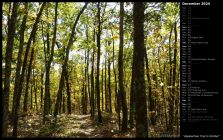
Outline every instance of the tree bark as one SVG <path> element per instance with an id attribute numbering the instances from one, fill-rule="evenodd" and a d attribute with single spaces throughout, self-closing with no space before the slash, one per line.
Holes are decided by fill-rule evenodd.
<path id="1" fill-rule="evenodd" d="M 104 83 L 105 89 L 105 111 L 108 112 L 108 98 L 107 85 L 107 52 L 105 52 L 105 79 Z"/>
<path id="2" fill-rule="evenodd" d="M 145 87 L 144 70 L 144 53 L 145 49 L 144 44 L 144 25 L 143 27 L 144 19 L 144 4 L 140 2 L 141 3 L 136 3 L 135 1 L 133 8 L 133 12 L 134 32 L 134 48 L 135 58 L 133 63 L 135 63 L 135 87 L 137 92 L 136 99 L 136 137 L 144 137 L 144 138 L 148 137 L 148 127 L 147 116 L 146 97 Z"/>
<path id="3" fill-rule="evenodd" d="M 25 112 L 27 112 L 27 105 L 28 107 L 27 103 L 28 95 L 28 91 L 30 83 L 29 80 L 30 82 L 30 77 L 32 73 L 32 65 L 34 57 L 34 47 L 33 45 L 31 53 L 30 60 L 28 68 L 28 73 L 26 79 L 26 87 L 24 99 L 23 110 Z"/>
<path id="4" fill-rule="evenodd" d="M 155 113 L 155 107 L 154 98 L 152 94 L 152 87 L 150 74 L 149 70 L 149 66 L 147 54 L 146 48 L 145 46 L 145 50 L 144 52 L 146 53 L 144 53 L 146 64 L 146 72 L 148 83 L 148 87 L 149 103 L 149 109 L 151 116 L 150 115 L 151 124 L 154 125 L 156 124 Z"/>
<path id="5" fill-rule="evenodd" d="M 120 41 L 119 46 L 119 54 L 118 61 L 119 77 L 119 95 L 121 100 L 122 106 L 123 119 L 122 120 L 122 131 L 127 131 L 127 125 L 128 113 L 126 99 L 126 94 L 124 89 L 123 80 L 124 79 L 123 76 L 123 25 L 124 9 L 124 4 L 122 1 L 120 4 L 120 25 L 119 29 L 120 33 L 119 31 L 120 36 L 119 37 Z"/>
<path id="6" fill-rule="evenodd" d="M 172 134 L 173 132 L 173 128 L 175 117 L 175 110 L 174 106 L 175 102 L 176 88 L 175 83 L 176 85 L 176 65 L 177 49 L 177 31 L 176 24 L 177 24 L 175 21 L 174 26 L 174 33 L 175 37 L 174 48 L 174 52 L 173 67 L 173 72 L 172 76 L 173 74 L 172 85 L 172 91 L 170 95 L 171 101 L 170 111 L 172 111 L 172 113 L 170 117 L 170 122 L 169 122 L 171 126 L 170 126 Z"/>
<path id="7" fill-rule="evenodd" d="M 8 21 L 8 30 L 7 41 L 6 50 L 5 63 L 4 84 L 4 88 L 2 102 L 3 108 L 2 125 L 3 130 L 2 135 L 3 137 L 7 137 L 8 127 L 8 122 L 9 106 L 9 102 L 10 86 L 11 68 L 11 64 L 13 51 L 14 39 L 15 33 L 15 29 L 16 19 L 18 14 L 17 11 L 18 7 L 18 3 L 13 3 L 12 13 L 11 17 Z"/>
<path id="8" fill-rule="evenodd" d="M 43 81 L 44 71 L 42 69 L 41 74 L 41 91 L 40 95 L 41 93 L 40 98 L 40 107 L 42 110 L 43 98 L 43 88 L 44 82 Z"/>
<path id="9" fill-rule="evenodd" d="M 112 39 L 113 51 L 113 55 L 112 60 L 113 58 L 112 62 L 113 60 L 113 69 L 115 81 L 115 97 L 116 105 L 115 106 L 117 114 L 118 122 L 118 126 L 120 132 L 120 102 L 118 97 L 119 95 L 118 94 L 117 87 L 118 89 L 117 84 L 116 70 L 115 67 L 115 61 L 114 57 L 115 59 L 114 45 L 114 39 Z M 113 32 L 111 29 L 111 31 L 113 37 Z"/>
<path id="10" fill-rule="evenodd" d="M 109 112 L 112 113 L 112 104 L 111 91 L 111 75 L 110 64 L 111 66 L 109 55 L 108 53 L 108 84 L 109 98 Z"/>
<path id="11" fill-rule="evenodd" d="M 173 75 L 172 70 L 172 55 L 171 50 L 172 52 L 171 45 L 171 39 L 172 33 L 174 26 L 172 25 L 169 38 L 169 67 L 170 65 L 169 74 L 169 98 L 168 97 L 169 105 L 169 121 L 168 126 L 168 130 L 171 134 L 173 132 L 173 128 L 174 112 L 174 103 L 172 99 L 173 99 L 172 90 L 173 92 L 172 88 L 173 90 L 172 79 L 172 73 Z"/>
<path id="12" fill-rule="evenodd" d="M 19 34 L 20 32 L 20 41 L 18 55 L 17 60 L 16 71 L 16 75 L 15 79 L 14 88 L 13 101 L 14 101 L 16 100 L 15 98 L 17 94 L 20 77 L 20 73 L 22 64 L 22 59 L 24 40 L 24 35 L 26 27 L 26 22 L 28 14 L 28 3 L 25 3 L 25 11 L 22 22 L 21 28 Z M 14 111 L 15 102 L 14 102 L 13 102 L 12 111 L 13 113 Z"/>
<path id="13" fill-rule="evenodd" d="M 94 56 L 95 50 L 93 47 L 92 51 L 93 50 L 92 54 L 92 58 L 91 73 L 91 104 L 90 102 L 91 106 L 91 117 L 94 118 L 95 111 L 94 104 L 94 98 L 95 100 L 94 96 L 94 92 L 95 94 L 94 89 L 95 91 L 94 86 Z M 95 43 L 95 30 L 94 28 L 93 36 L 93 40 Z"/>
<path id="14" fill-rule="evenodd" d="M 70 92 L 71 89 L 68 76 L 68 70 L 65 71 L 65 77 L 66 85 L 67 89 L 66 87 L 67 91 L 67 113 L 70 114 L 71 114 L 71 90 Z"/>
<path id="15" fill-rule="evenodd" d="M 97 56 L 97 68 L 96 83 L 96 88 L 97 98 L 97 102 L 98 118 L 98 122 L 101 123 L 102 123 L 102 117 L 100 107 L 100 87 L 99 83 L 100 67 L 99 69 L 100 63 L 100 46 L 101 48 L 100 44 L 101 28 L 100 13 L 100 2 L 98 2 L 97 7 L 98 11 L 97 12 L 98 23 L 97 34 L 97 45 L 98 49 Z"/>
<path id="16" fill-rule="evenodd" d="M 103 80 L 103 76 L 104 78 L 103 72 L 104 74 L 103 70 L 104 71 L 102 67 L 102 74 L 101 79 L 101 83 L 102 97 L 102 113 L 104 110 L 104 97 L 103 86 L 104 88 L 103 83 L 104 85 Z"/>

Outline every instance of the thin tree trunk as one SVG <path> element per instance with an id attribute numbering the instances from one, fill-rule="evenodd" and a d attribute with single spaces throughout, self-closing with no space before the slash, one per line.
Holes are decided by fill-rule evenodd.
<path id="1" fill-rule="evenodd" d="M 38 111 L 37 97 L 37 81 L 36 80 L 38 79 L 34 79 L 35 81 L 34 93 L 35 97 L 35 103 L 36 111 Z M 36 76 L 37 76 L 37 75 L 36 74 Z"/>
<path id="2" fill-rule="evenodd" d="M 104 83 L 105 89 L 105 111 L 108 112 L 108 99 L 107 86 L 107 53 L 105 52 L 106 53 L 105 56 L 105 79 Z"/>
<path id="3" fill-rule="evenodd" d="M 172 120 L 170 120 L 170 123 L 173 123 L 171 124 L 174 125 L 175 119 L 175 110 L 174 106 L 175 102 L 176 88 L 175 83 L 176 85 L 176 65 L 177 49 L 177 31 L 176 24 L 177 24 L 175 21 L 174 26 L 174 31 L 175 39 L 174 48 L 174 52 L 173 67 L 173 72 L 172 87 L 173 85 L 172 90 L 171 97 L 170 97 L 172 102 L 171 109 L 173 112 Z M 171 133 L 173 133 L 174 130 L 171 131 L 173 132 Z M 173 126 L 172 127 L 172 128 L 173 129 Z"/>
<path id="4" fill-rule="evenodd" d="M 120 105 L 118 104 L 120 104 L 118 96 L 120 95 L 118 95 L 117 86 L 117 79 L 116 74 L 115 63 L 114 56 L 115 58 L 114 45 L 114 39 L 112 39 L 113 51 L 113 55 L 112 60 L 113 58 L 112 62 L 113 60 L 113 67 L 115 82 L 115 96 L 116 100 L 115 98 L 116 103 L 115 108 L 116 106 L 116 111 L 118 115 L 117 114 L 118 122 L 118 127 L 120 132 Z M 113 32 L 111 29 L 111 31 L 113 37 Z"/>
<path id="5" fill-rule="evenodd" d="M 26 112 L 27 112 L 27 106 L 28 92 L 30 82 L 29 82 L 31 74 L 32 74 L 32 64 L 34 57 L 34 45 L 31 52 L 30 63 L 29 61 L 28 72 L 26 79 L 26 87 L 24 99 L 24 103 L 23 108 L 24 106 L 23 111 Z"/>
<path id="6" fill-rule="evenodd" d="M 98 49 L 97 56 L 97 68 L 96 83 L 96 88 L 97 98 L 97 102 L 98 118 L 98 122 L 101 123 L 102 123 L 102 117 L 100 107 L 100 87 L 99 82 L 100 70 L 99 65 L 100 67 L 100 46 L 101 48 L 100 44 L 101 28 L 100 13 L 100 3 L 99 1 L 97 5 L 98 13 L 97 11 L 98 25 L 97 40 L 97 45 Z"/>
<path id="7" fill-rule="evenodd" d="M 90 50 L 88 47 L 87 52 L 87 59 L 86 72 L 87 76 L 86 74 L 87 78 L 86 84 L 87 82 L 87 88 L 86 86 L 88 93 L 89 94 L 85 96 L 87 97 L 88 95 L 88 99 L 89 103 L 91 99 L 90 98 L 90 87 L 89 72 L 89 58 Z M 89 46 L 89 42 L 88 29 L 88 25 L 86 25 L 86 34 L 87 46 Z M 86 103 L 87 107 L 87 111 L 88 109 L 88 102 Z M 87 17 L 87 24 L 88 22 L 88 15 Z"/>
<path id="8" fill-rule="evenodd" d="M 169 72 L 169 99 L 168 97 L 169 105 L 169 121 L 168 126 L 168 130 L 171 134 L 173 131 L 173 127 L 174 111 L 174 104 L 172 98 L 173 98 L 172 91 L 173 91 L 172 88 L 173 88 L 172 81 L 172 60 L 171 56 L 172 58 L 171 51 L 172 51 L 171 46 L 171 39 L 172 33 L 174 26 L 172 26 L 171 29 L 169 39 L 169 62 L 170 66 L 168 67 L 170 67 Z"/>
<path id="9" fill-rule="evenodd" d="M 95 100 L 94 95 L 94 89 L 95 91 L 94 86 L 94 56 L 95 50 L 93 47 L 92 51 L 93 50 L 92 54 L 92 58 L 91 73 L 91 104 L 90 102 L 91 106 L 91 117 L 94 119 L 95 110 L 94 105 L 94 98 Z M 94 28 L 93 36 L 93 40 L 95 43 L 95 30 Z"/>
<path id="10" fill-rule="evenodd" d="M 110 67 L 111 63 L 110 62 L 110 58 L 108 58 L 108 84 L 109 98 L 109 112 L 112 113 L 112 104 L 111 91 L 111 72 Z M 109 56 L 109 55 L 108 54 L 108 56 Z"/>
<path id="11" fill-rule="evenodd" d="M 31 111 L 33 107 L 33 101 L 32 103 L 33 99 L 32 101 L 33 97 L 33 78 L 32 80 L 31 90 L 30 101 L 30 107 Z"/>
<path id="12" fill-rule="evenodd" d="M 94 111 L 95 113 L 94 108 L 94 49 L 93 47 L 92 60 L 91 75 L 91 117 L 94 118 L 94 113 L 95 115 Z"/>
<path id="13" fill-rule="evenodd" d="M 43 81 L 44 71 L 41 71 L 41 91 L 40 95 L 41 93 L 40 98 L 40 107 L 42 110 L 43 98 L 43 88 L 44 82 Z"/>
<path id="14" fill-rule="evenodd" d="M 120 24 L 119 31 L 120 29 L 120 34 L 119 38 L 120 36 L 119 52 L 118 62 L 119 74 L 119 95 L 121 99 L 122 107 L 123 118 L 122 123 L 122 131 L 127 131 L 127 125 L 128 113 L 126 100 L 126 96 L 123 83 L 123 78 L 124 80 L 123 75 L 123 25 L 124 9 L 124 4 L 122 1 L 120 4 Z"/>

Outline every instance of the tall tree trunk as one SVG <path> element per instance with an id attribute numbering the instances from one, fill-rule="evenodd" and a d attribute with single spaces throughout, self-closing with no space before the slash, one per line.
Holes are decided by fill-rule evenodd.
<path id="1" fill-rule="evenodd" d="M 68 70 L 66 70 L 65 73 L 65 78 L 67 90 L 67 113 L 70 114 L 71 114 L 71 93 L 70 88 L 71 90 L 69 80 L 68 76 L 69 78 L 68 74 Z"/>
<path id="2" fill-rule="evenodd" d="M 90 87 L 89 72 L 89 60 L 90 50 L 88 47 L 87 52 L 87 61 L 86 70 L 87 82 L 86 80 L 87 86 L 86 84 L 87 88 L 86 86 L 88 93 L 89 94 L 85 96 L 87 97 L 89 102 L 90 102 L 91 98 L 90 100 Z M 86 36 L 87 46 L 89 46 L 89 36 L 88 33 L 89 35 L 88 30 L 88 25 L 86 25 Z M 86 106 L 87 105 L 87 111 L 88 109 L 88 105 L 87 104 L 89 103 L 87 102 Z M 88 15 L 87 17 L 87 24 L 88 22 Z"/>
<path id="3" fill-rule="evenodd" d="M 30 95 L 31 93 L 30 98 L 30 108 L 32 111 L 33 105 L 33 101 L 32 103 L 33 99 L 33 76 L 31 82 L 32 80 L 31 91 Z"/>
<path id="4" fill-rule="evenodd" d="M 169 71 L 169 84 L 168 82 L 169 88 L 169 99 L 168 97 L 169 105 L 169 121 L 168 126 L 168 130 L 171 134 L 173 131 L 173 127 L 174 111 L 174 104 L 172 100 L 173 96 L 172 93 L 173 89 L 172 91 L 173 87 L 172 82 L 172 55 L 171 51 L 172 53 L 171 44 L 171 39 L 172 33 L 174 26 L 172 25 L 169 38 L 169 64 L 170 64 L 169 68 L 170 66 Z"/>
<path id="5" fill-rule="evenodd" d="M 43 88 L 44 82 L 43 81 L 44 71 L 41 71 L 41 91 L 40 95 L 41 93 L 40 98 L 40 107 L 42 110 L 43 98 Z"/>
<path id="6" fill-rule="evenodd" d="M 31 53 L 30 60 L 28 68 L 28 73 L 26 79 L 26 87 L 24 99 L 23 111 L 26 112 L 27 112 L 27 106 L 28 92 L 29 86 L 30 84 L 29 79 L 30 81 L 30 77 L 32 73 L 32 65 L 34 57 L 34 47 L 33 45 Z"/>
<path id="7" fill-rule="evenodd" d="M 6 48 L 5 63 L 4 84 L 4 88 L 2 101 L 3 109 L 2 126 L 3 130 L 2 135 L 3 137 L 7 137 L 8 125 L 8 121 L 9 107 L 9 103 L 10 85 L 11 69 L 11 65 L 13 50 L 14 41 L 15 31 L 15 27 L 17 15 L 18 3 L 13 3 L 12 14 L 9 20 L 8 21 L 8 28 L 7 43 Z"/>
<path id="8" fill-rule="evenodd" d="M 170 120 L 170 126 L 172 123 L 172 134 L 173 132 L 173 127 L 175 120 L 175 110 L 174 106 L 175 102 L 176 88 L 176 84 L 175 86 L 176 82 L 176 67 L 177 63 L 176 65 L 177 50 L 177 30 L 176 25 L 177 27 L 176 23 L 177 24 L 175 21 L 174 26 L 174 31 L 175 39 L 174 48 L 174 52 L 173 67 L 173 72 L 172 87 L 172 91 L 170 96 L 172 103 L 172 105 L 170 106 L 173 113 L 171 117 L 172 120 Z"/>
<path id="9" fill-rule="evenodd" d="M 102 113 L 104 110 L 104 97 L 103 86 L 104 88 L 103 83 L 104 85 L 103 80 L 103 76 L 104 78 L 103 71 L 104 71 L 102 67 L 102 74 L 101 79 L 101 83 L 102 97 Z"/>
<path id="10" fill-rule="evenodd" d="M 95 50 L 93 47 L 92 51 L 93 50 L 92 54 L 92 58 L 91 73 L 91 100 L 90 98 L 91 102 L 90 105 L 91 103 L 91 117 L 94 118 L 95 111 L 94 104 L 94 89 L 95 91 L 94 86 L 94 56 Z M 93 40 L 95 43 L 95 30 L 94 28 L 93 36 Z"/>
<path id="11" fill-rule="evenodd" d="M 100 70 L 99 65 L 100 67 L 100 46 L 101 48 L 100 44 L 101 28 L 100 13 L 100 2 L 98 2 L 97 6 L 98 12 L 97 10 L 98 25 L 97 40 L 97 46 L 98 50 L 97 55 L 97 68 L 96 83 L 96 88 L 97 98 L 97 102 L 98 118 L 98 122 L 101 123 L 102 123 L 102 117 L 100 107 L 100 87 L 99 82 Z"/>
<path id="12" fill-rule="evenodd" d="M 88 93 L 88 97 L 89 101 L 88 99 L 89 103 L 89 107 L 90 109 L 90 105 L 91 95 L 90 97 L 91 93 L 90 84 L 90 79 L 89 68 L 90 66 L 89 65 L 90 61 L 89 63 L 90 59 L 90 50 L 88 47 L 88 51 L 87 58 L 88 56 L 87 65 L 88 69 L 87 67 L 88 71 L 87 69 L 87 83 Z M 90 110 L 89 108 L 89 112 L 90 114 Z"/>
<path id="13" fill-rule="evenodd" d="M 35 82 L 34 86 L 34 90 L 35 102 L 36 111 L 38 111 L 37 97 L 37 78 L 34 78 L 34 82 Z M 37 76 L 36 74 L 35 76 Z"/>
<path id="14" fill-rule="evenodd" d="M 116 105 L 115 106 L 117 114 L 118 122 L 118 126 L 120 132 L 120 104 L 119 106 L 120 102 L 118 97 L 119 95 L 118 96 L 117 85 L 117 81 L 116 72 L 115 65 L 115 61 L 114 56 L 115 58 L 114 45 L 114 39 L 112 39 L 113 51 L 113 55 L 112 60 L 113 58 L 112 62 L 113 60 L 113 69 L 115 81 L 115 91 Z M 111 31 L 113 37 L 113 32 L 111 29 Z"/>
<path id="15" fill-rule="evenodd" d="M 135 64 L 135 88 L 137 92 L 136 99 L 136 137 L 148 137 L 148 127 L 147 116 L 146 97 L 145 87 L 144 70 L 144 53 L 145 49 L 144 44 L 144 25 L 143 27 L 144 20 L 144 4 L 140 2 L 141 3 L 136 3 L 135 1 L 133 8 L 133 12 L 134 32 L 134 50 L 135 56 L 133 64 L 134 62 Z"/>
<path id="16" fill-rule="evenodd" d="M 95 115 L 94 110 L 94 49 L 93 47 L 92 60 L 91 75 L 91 117 L 94 118 L 94 113 Z"/>
<path id="17" fill-rule="evenodd" d="M 107 85 L 107 52 L 105 52 L 105 79 L 104 83 L 105 89 L 105 111 L 108 112 L 108 98 Z"/>
<path id="18" fill-rule="evenodd" d="M 110 68 L 111 62 L 110 64 L 110 59 L 109 57 L 108 59 L 108 84 L 109 98 L 109 112 L 112 113 L 112 104 L 111 91 L 111 72 Z M 109 55 L 108 53 L 108 58 L 109 56 Z"/>
<path id="19" fill-rule="evenodd" d="M 122 107 L 123 118 L 122 123 L 122 131 L 127 131 L 127 125 L 128 113 L 126 100 L 126 96 L 123 83 L 123 78 L 124 80 L 123 75 L 123 25 L 124 9 L 124 4 L 122 1 L 120 4 L 120 25 L 119 29 L 120 33 L 119 31 L 120 36 L 118 37 L 120 37 L 119 50 L 118 64 L 119 74 L 119 95 L 121 99 Z"/>
<path id="20" fill-rule="evenodd" d="M 47 32 L 47 54 L 46 52 L 47 57 L 45 57 L 46 59 L 46 73 L 45 90 L 44 106 L 43 121 L 44 123 L 45 121 L 45 116 L 49 114 L 50 112 L 51 105 L 50 100 L 50 74 L 51 62 L 53 61 L 54 49 L 55 44 L 56 40 L 57 24 L 57 11 L 58 3 L 56 2 L 55 6 L 55 10 L 54 27 L 53 38 L 51 46 L 51 48 L 50 50 L 49 36 L 49 32 Z M 48 15 L 48 6 L 47 8 L 47 17 Z M 49 23 L 48 26 L 48 30 L 50 30 L 49 27 Z M 51 50 L 51 52 L 49 51 Z"/>
<path id="21" fill-rule="evenodd" d="M 41 17 L 42 13 L 43 10 L 46 3 L 44 2 L 43 2 L 39 11 L 37 15 L 37 17 L 34 24 L 29 38 L 28 41 L 26 49 L 24 58 L 22 67 L 22 71 L 21 73 L 19 85 L 16 97 L 16 101 L 12 101 L 15 102 L 16 102 L 15 105 L 16 108 L 15 109 L 13 113 L 14 115 L 13 121 L 14 119 L 13 126 L 13 137 L 17 137 L 17 130 L 18 118 L 20 107 L 20 100 L 22 92 L 24 77 L 26 69 L 28 55 L 31 44 L 32 41 L 35 36 L 37 29 L 38 26 L 37 25 Z"/>
<path id="22" fill-rule="evenodd" d="M 85 99 L 86 101 L 85 92 L 85 84 L 83 81 L 82 90 L 81 100 L 82 106 L 82 113 L 84 114 L 88 113 L 86 111 L 86 104 Z"/>
<path id="23" fill-rule="evenodd" d="M 85 61 L 84 76 L 84 80 L 83 84 L 85 85 L 83 85 L 84 91 L 83 90 L 84 97 L 84 113 L 82 114 L 87 114 L 87 52 L 85 49 Z"/>
<path id="24" fill-rule="evenodd" d="M 55 118 L 58 114 L 60 107 L 60 103 L 62 99 L 62 95 L 63 89 L 65 84 L 64 83 L 65 77 L 64 79 L 65 75 L 64 77 L 65 73 L 64 75 L 65 71 L 62 70 L 60 81 L 59 85 L 59 89 L 57 95 L 56 101 L 54 109 L 54 116 Z M 63 64 L 62 68 L 63 67 L 62 69 L 64 69 L 65 66 Z"/>
<path id="25" fill-rule="evenodd" d="M 16 100 L 15 98 L 17 94 L 19 83 L 20 78 L 20 74 L 22 63 L 23 46 L 24 44 L 24 35 L 26 27 L 26 22 L 28 14 L 28 3 L 25 3 L 25 13 L 23 17 L 21 28 L 19 34 L 20 32 L 20 39 L 19 48 L 17 60 L 16 71 L 16 75 L 15 79 L 14 88 L 13 101 L 15 101 Z M 12 111 L 13 113 L 14 111 L 15 102 L 13 102 Z"/>

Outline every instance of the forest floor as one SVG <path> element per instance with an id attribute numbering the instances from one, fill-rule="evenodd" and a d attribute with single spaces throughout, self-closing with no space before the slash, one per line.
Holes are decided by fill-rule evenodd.
<path id="1" fill-rule="evenodd" d="M 57 120 L 57 122 L 54 121 L 52 116 L 48 116 L 49 121 L 43 125 L 42 120 L 42 115 L 39 113 L 34 113 L 21 117 L 20 118 L 18 126 L 18 137 L 22 138 L 23 137 L 53 137 L 80 138 L 131 138 L 135 137 L 135 128 L 131 129 L 128 129 L 128 131 L 124 133 L 118 131 L 117 119 L 114 115 L 112 116 L 108 113 L 103 112 L 102 115 L 103 119 L 103 123 L 98 123 L 97 120 L 97 116 L 95 116 L 95 120 L 91 119 L 90 115 L 76 115 L 72 114 L 70 115 L 64 114 L 58 115 Z M 164 128 L 159 126 L 153 127 L 150 126 L 149 131 L 150 137 L 157 137 L 166 135 L 164 130 L 161 130 Z M 12 131 L 12 127 L 10 125 L 10 133 L 9 131 L 10 135 Z"/>

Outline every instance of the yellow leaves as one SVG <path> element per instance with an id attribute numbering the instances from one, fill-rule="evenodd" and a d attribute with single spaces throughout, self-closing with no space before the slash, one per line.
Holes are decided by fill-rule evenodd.
<path id="1" fill-rule="evenodd" d="M 164 60 L 167 56 L 166 53 L 162 53 L 164 54 L 161 54 L 161 56 Z"/>
<path id="2" fill-rule="evenodd" d="M 116 40 L 120 37 L 118 35 L 114 35 L 113 37 L 112 35 L 112 39 Z"/>

